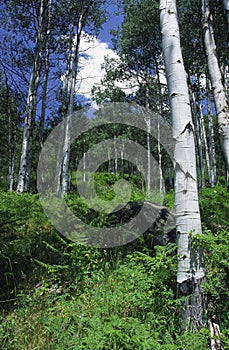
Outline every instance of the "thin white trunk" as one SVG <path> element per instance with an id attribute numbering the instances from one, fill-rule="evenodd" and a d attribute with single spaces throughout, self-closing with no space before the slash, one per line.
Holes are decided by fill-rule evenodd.
<path id="1" fill-rule="evenodd" d="M 195 129 L 195 133 L 194 135 L 196 143 L 196 147 L 198 151 L 198 158 L 197 156 L 199 167 L 199 187 L 201 187 L 201 188 L 205 187 L 205 180 L 204 182 L 205 176 L 204 167 L 203 154 L 203 150 L 201 136 L 200 125 L 198 113 L 196 103 L 195 95 L 192 91 L 191 82 L 190 84 L 191 79 L 189 77 L 189 93 L 193 114 L 193 118 L 192 118 L 194 125 Z"/>
<path id="2" fill-rule="evenodd" d="M 83 156 L 83 182 L 86 182 L 86 154 L 84 151 Z"/>
<path id="3" fill-rule="evenodd" d="M 70 148 L 70 136 L 72 120 L 71 119 L 72 117 L 69 113 L 66 118 L 65 129 L 63 152 L 64 156 L 63 158 L 62 171 L 62 188 L 61 186 L 62 195 L 66 195 L 68 193 L 69 187 L 69 179 L 68 172 L 69 168 Z"/>
<path id="4" fill-rule="evenodd" d="M 9 189 L 11 193 L 13 191 L 14 179 L 15 170 L 16 152 L 16 143 L 17 139 L 16 128 L 13 132 L 13 145 L 11 155 L 10 165 L 9 174 Z"/>
<path id="5" fill-rule="evenodd" d="M 204 121 L 204 117 L 202 107 L 200 102 L 198 102 L 199 106 L 200 118 L 200 127 L 202 139 L 203 144 L 205 153 L 206 164 L 209 178 L 209 180 L 211 175 L 210 168 L 210 161 L 208 145 L 207 141 L 205 125 Z"/>
<path id="6" fill-rule="evenodd" d="M 121 171 L 123 176 L 124 174 L 124 143 L 122 138 L 121 141 L 121 149 L 120 151 L 121 155 L 120 153 L 121 159 Z"/>
<path id="7" fill-rule="evenodd" d="M 150 123 L 150 119 L 149 119 L 146 121 L 147 125 L 147 194 L 149 197 L 151 190 L 151 163 L 150 161 L 151 157 L 150 142 L 150 130 L 151 128 Z"/>
<path id="8" fill-rule="evenodd" d="M 69 92 L 69 101 L 68 105 L 66 121 L 65 126 L 64 151 L 63 163 L 62 170 L 62 195 L 66 195 L 68 192 L 68 171 L 69 167 L 70 147 L 70 141 L 71 121 L 72 115 L 74 108 L 74 101 L 76 84 L 77 72 L 78 68 L 79 50 L 80 42 L 82 33 L 83 25 L 83 10 L 81 11 L 77 25 L 77 32 L 74 39 L 73 50 L 73 56 L 71 50 L 73 45 L 70 45 L 70 50 L 69 55 L 72 56 L 71 65 L 70 83 Z"/>
<path id="9" fill-rule="evenodd" d="M 158 163 L 159 169 L 159 175 L 160 179 L 159 180 L 159 186 L 160 198 L 162 199 L 165 191 L 163 178 L 162 167 L 162 156 L 161 151 L 160 134 L 160 124 L 159 115 L 158 117 L 158 121 L 157 125 L 158 129 L 157 141 L 158 147 L 158 155 L 159 159 Z"/>
<path id="10" fill-rule="evenodd" d="M 147 129 L 147 195 L 149 196 L 151 192 L 151 153 L 150 136 L 151 126 L 150 113 L 147 113 L 145 123 L 146 121 Z M 149 87 L 148 76 L 146 79 L 146 111 L 149 111 Z"/>
<path id="11" fill-rule="evenodd" d="M 212 110 L 211 95 L 210 89 L 209 85 L 210 85 L 209 79 L 206 80 L 207 84 L 207 98 L 208 118 L 208 127 L 209 143 L 209 147 L 210 167 L 210 174 L 211 172 L 210 179 L 210 186 L 213 187 L 215 186 L 217 178 L 216 169 L 216 161 L 215 148 L 214 135 L 213 116 Z"/>
<path id="12" fill-rule="evenodd" d="M 42 51 L 44 39 L 45 12 L 45 8 L 48 0 L 41 0 L 40 4 L 39 23 L 38 31 L 37 33 L 33 67 L 32 72 L 30 78 L 28 94 L 26 110 L 26 114 L 23 132 L 23 137 L 21 157 L 20 164 L 18 181 L 17 188 L 17 193 L 27 192 L 29 191 L 30 183 L 31 159 L 32 155 L 32 136 L 35 119 L 37 102 L 37 94 L 38 88 L 40 81 L 40 75 L 42 59 Z"/>
<path id="13" fill-rule="evenodd" d="M 183 295 L 190 296 L 184 308 L 183 319 L 186 328 L 190 327 L 193 331 L 203 326 L 204 300 L 201 284 L 204 279 L 205 275 L 201 253 L 192 247 L 190 233 L 195 234 L 201 234 L 201 222 L 200 217 L 197 186 L 196 163 L 195 147 L 194 142 L 194 134 L 186 75 L 180 45 L 180 40 L 176 4 L 176 0 L 160 0 L 160 18 L 162 34 L 162 43 L 171 109 L 173 128 L 173 137 L 175 141 L 174 161 L 175 169 L 175 205 L 178 251 L 178 271 L 177 278 L 179 295 Z"/>
<path id="14" fill-rule="evenodd" d="M 111 161 L 110 152 L 108 149 L 108 168 L 107 169 L 109 174 L 112 170 L 110 169 L 112 169 L 111 166 Z"/>
<path id="15" fill-rule="evenodd" d="M 14 177 L 15 168 L 16 152 L 17 131 L 17 129 L 16 124 L 12 117 L 12 113 L 13 113 L 11 106 L 10 95 L 10 90 L 9 88 L 7 76 L 6 77 L 7 100 L 7 106 L 8 126 L 8 167 L 9 185 L 9 189 L 11 193 L 13 191 Z"/>
<path id="16" fill-rule="evenodd" d="M 118 175 L 118 160 L 117 145 L 117 137 L 118 136 L 114 135 L 114 141 L 113 139 L 114 145 L 114 172 L 117 177 Z"/>
<path id="17" fill-rule="evenodd" d="M 49 61 L 50 53 L 51 33 L 51 28 L 52 8 L 52 0 L 49 0 L 48 9 L 48 19 L 46 35 L 45 49 L 44 70 L 44 78 L 42 90 L 42 104 L 40 121 L 39 130 L 39 154 L 40 154 L 42 147 L 43 143 L 43 139 L 45 123 L 46 112 L 47 100 L 48 79 L 49 77 Z"/>
<path id="18" fill-rule="evenodd" d="M 200 120 L 200 116 L 197 116 L 197 123 L 199 143 L 199 151 L 200 157 L 199 155 L 200 173 L 200 187 L 203 188 L 205 187 L 205 172 L 204 155 L 204 147 L 201 130 Z"/>
<path id="19" fill-rule="evenodd" d="M 213 91 L 218 121 L 220 140 L 222 148 L 225 158 L 227 170 L 229 171 L 229 111 L 227 98 L 226 94 L 226 90 L 223 84 L 223 81 L 221 71 L 220 71 L 218 59 L 216 55 L 216 48 L 213 29 L 212 22 L 212 16 L 210 12 L 209 4 L 209 0 L 202 0 L 202 22 L 204 38 L 205 49 L 207 57 L 207 60 L 209 75 Z"/>
<path id="20" fill-rule="evenodd" d="M 209 322 L 210 337 L 211 343 L 211 350 L 223 350 L 224 348 L 221 341 L 221 334 L 219 324 L 212 320 L 207 321 Z"/>
<path id="21" fill-rule="evenodd" d="M 163 178 L 162 167 L 162 157 L 161 150 L 160 135 L 161 132 L 160 129 L 159 115 L 158 117 L 158 125 L 157 123 L 158 129 L 158 137 L 157 141 L 158 147 L 159 167 L 160 185 L 160 197 L 162 198 L 163 195 L 165 191 Z M 160 98 L 160 107 L 161 117 L 163 117 L 164 113 L 163 98 L 162 89 L 160 80 L 160 76 L 159 69 L 157 61 L 156 62 L 156 71 L 158 83 L 158 90 Z"/>

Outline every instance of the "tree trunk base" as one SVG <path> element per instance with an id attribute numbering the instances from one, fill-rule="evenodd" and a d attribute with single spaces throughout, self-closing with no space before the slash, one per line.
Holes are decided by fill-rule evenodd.
<path id="1" fill-rule="evenodd" d="M 224 350 L 224 348 L 221 342 L 221 336 L 219 324 L 214 321 L 213 319 L 209 319 L 208 321 L 210 333 L 211 349 L 212 350 Z"/>
<path id="2" fill-rule="evenodd" d="M 182 318 L 184 326 L 184 330 L 189 330 L 193 332 L 198 332 L 201 328 L 205 327 L 207 323 L 206 316 L 206 298 L 203 291 L 202 285 L 205 281 L 205 278 L 198 279 L 194 279 L 178 283 L 178 297 L 186 297 L 182 305 Z"/>

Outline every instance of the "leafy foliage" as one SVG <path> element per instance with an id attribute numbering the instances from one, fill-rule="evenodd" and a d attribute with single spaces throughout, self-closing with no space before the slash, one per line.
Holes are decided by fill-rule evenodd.
<path id="1" fill-rule="evenodd" d="M 62 237 L 54 230 L 42 210 L 37 195 L 23 194 L 19 196 L 14 193 L 0 192 L 0 205 L 1 249 L 0 258 L 1 298 L 0 303 L 1 307 L 0 348 L 9 349 L 128 349 L 156 349 L 160 350 L 199 349 L 209 349 L 209 330 L 203 329 L 197 333 L 182 332 L 179 315 L 180 301 L 176 297 L 176 276 L 177 262 L 176 247 L 173 243 L 165 247 L 156 246 L 154 250 L 150 251 L 137 245 L 122 248 L 98 249 L 77 244 Z M 209 304 L 208 317 L 216 316 L 220 325 L 225 349 L 228 348 L 228 331 L 229 327 L 228 310 L 229 257 L 227 248 L 229 240 L 227 213 L 228 193 L 222 185 L 211 189 L 203 189 L 200 193 L 200 201 L 203 218 L 204 234 L 193 237 L 193 243 L 204 250 L 207 281 L 204 286 Z M 95 219 L 99 224 L 99 217 L 92 218 L 87 206 L 75 195 L 70 195 L 67 201 L 72 210 L 90 220 Z M 101 196 L 106 196 L 107 188 L 114 183 L 116 177 L 98 174 L 97 181 L 98 190 Z M 165 196 L 164 201 L 168 206 L 173 207 L 173 195 L 172 191 Z M 138 178 L 132 178 L 133 183 L 138 186 Z"/>

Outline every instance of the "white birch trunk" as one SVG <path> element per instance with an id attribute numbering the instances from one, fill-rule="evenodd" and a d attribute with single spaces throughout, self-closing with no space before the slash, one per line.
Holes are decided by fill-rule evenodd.
<path id="1" fill-rule="evenodd" d="M 227 98 L 226 94 L 226 90 L 223 84 L 221 71 L 220 71 L 218 59 L 216 55 L 216 48 L 213 29 L 212 22 L 212 17 L 210 11 L 209 4 L 209 0 L 202 0 L 202 25 L 204 37 L 205 51 L 206 51 L 208 68 L 210 80 L 212 86 L 217 115 L 220 140 L 222 148 L 225 158 L 227 170 L 229 171 L 229 111 Z"/>
<path id="2" fill-rule="evenodd" d="M 8 169 L 9 185 L 9 189 L 11 193 L 13 191 L 14 177 L 15 167 L 16 153 L 17 129 L 16 124 L 12 117 L 13 112 L 11 107 L 10 94 L 9 86 L 7 77 L 6 75 L 6 79 L 7 99 L 7 106 L 8 126 Z M 0 163 L 1 165 L 1 160 Z"/>
<path id="3" fill-rule="evenodd" d="M 11 154 L 10 164 L 9 171 L 9 189 L 11 193 L 13 191 L 14 179 L 15 170 L 16 152 L 17 136 L 16 129 L 13 132 L 13 146 Z"/>
<path id="4" fill-rule="evenodd" d="M 23 132 L 23 136 L 21 157 L 20 164 L 18 180 L 17 189 L 17 193 L 27 192 L 29 191 L 30 183 L 31 160 L 32 154 L 32 136 L 35 119 L 36 110 L 37 102 L 37 93 L 40 80 L 40 74 L 42 59 L 42 51 L 44 38 L 45 10 L 47 0 L 41 0 L 40 5 L 39 21 L 38 34 L 37 32 L 35 51 L 33 69 L 30 78 L 28 94 L 26 110 L 26 114 Z"/>
<path id="5" fill-rule="evenodd" d="M 114 141 L 113 139 L 114 145 L 114 172 L 117 177 L 118 175 L 118 159 L 117 144 L 117 137 L 118 136 L 114 135 Z"/>
<path id="6" fill-rule="evenodd" d="M 147 113 L 146 117 L 147 133 L 147 195 L 150 196 L 151 190 L 151 155 L 150 138 L 151 124 L 150 115 L 151 114 Z M 146 111 L 149 111 L 149 85 L 148 78 L 147 76 L 146 83 Z"/>
<path id="7" fill-rule="evenodd" d="M 52 6 L 52 0 L 49 0 L 48 9 L 48 19 L 46 35 L 45 49 L 44 70 L 44 78 L 42 92 L 42 104 L 40 121 L 39 130 L 39 155 L 40 153 L 42 148 L 43 142 L 43 138 L 45 123 L 46 112 L 47 100 L 48 79 L 49 77 L 49 62 L 50 52 L 51 32 L 51 26 L 52 10 L 51 12 Z"/>
<path id="8" fill-rule="evenodd" d="M 203 324 L 204 298 L 201 287 L 205 274 L 203 266 L 202 255 L 192 247 L 190 233 L 195 234 L 201 234 L 201 224 L 198 198 L 196 168 L 196 161 L 194 139 L 194 134 L 192 122 L 188 88 L 187 83 L 187 78 L 184 67 L 180 44 L 179 29 L 177 17 L 176 0 L 160 0 L 160 18 L 162 34 L 162 43 L 166 72 L 171 108 L 173 127 L 173 137 L 175 141 L 174 161 L 175 169 L 175 204 L 177 235 L 178 253 L 179 257 L 177 278 L 179 295 L 183 295 L 190 296 L 183 310 L 183 320 L 186 328 L 190 327 L 193 330 L 201 328 Z"/>
<path id="9" fill-rule="evenodd" d="M 107 169 L 109 174 L 112 170 L 111 163 L 110 151 L 108 149 L 108 168 Z"/>
<path id="10" fill-rule="evenodd" d="M 159 183 L 160 199 L 162 199 L 165 191 L 163 178 L 162 167 L 162 156 L 161 151 L 160 134 L 160 123 L 159 118 L 158 116 L 158 121 L 157 125 L 158 129 L 157 141 L 158 149 L 158 154 L 159 162 L 158 160 L 159 172 L 159 177 L 160 175 Z"/>
<path id="11" fill-rule="evenodd" d="M 157 141 L 158 147 L 159 168 L 160 183 L 160 196 L 162 199 L 163 194 L 165 191 L 163 178 L 162 167 L 162 156 L 161 152 L 160 133 L 161 133 L 160 129 L 159 116 L 158 119 L 158 125 L 157 123 L 158 129 L 158 137 Z M 161 116 L 162 118 L 164 114 L 163 99 L 162 87 L 161 86 L 159 68 L 157 62 L 156 63 L 156 71 L 158 83 L 158 90 L 160 98 L 160 108 Z"/>
<path id="12" fill-rule="evenodd" d="M 86 154 L 84 151 L 83 156 L 83 182 L 86 182 Z"/>
<path id="13" fill-rule="evenodd" d="M 200 126 L 201 134 L 203 142 L 205 154 L 205 156 L 207 168 L 209 178 L 209 180 L 211 176 L 210 167 L 210 161 L 209 150 L 207 141 L 206 132 L 204 121 L 204 117 L 201 103 L 199 102 L 200 120 Z"/>
<path id="14" fill-rule="evenodd" d="M 220 328 L 218 324 L 211 320 L 207 321 L 209 322 L 210 338 L 211 344 L 211 350 L 224 350 L 224 347 L 222 346 L 221 339 L 221 335 Z"/>
<path id="15" fill-rule="evenodd" d="M 77 25 L 77 32 L 74 39 L 73 50 L 74 48 L 71 64 L 70 89 L 69 87 L 69 102 L 67 112 L 66 122 L 65 126 L 64 149 L 64 154 L 62 170 L 62 195 L 66 195 L 68 192 L 68 171 L 69 167 L 70 147 L 70 141 L 71 121 L 72 115 L 74 108 L 74 102 L 76 83 L 77 71 L 78 67 L 79 51 L 80 42 L 82 33 L 83 25 L 83 11 L 79 17 Z M 73 48 L 70 44 L 70 50 L 69 54 L 72 55 L 71 49 Z"/>
<path id="16" fill-rule="evenodd" d="M 207 84 L 207 90 L 208 88 L 207 97 L 208 119 L 208 126 L 209 144 L 209 148 L 210 168 L 210 174 L 211 172 L 210 181 L 210 186 L 213 187 L 215 186 L 217 178 L 216 169 L 216 161 L 215 148 L 214 135 L 213 118 L 210 89 L 209 85 L 210 85 L 209 79 L 206 80 Z"/>
<path id="17" fill-rule="evenodd" d="M 149 119 L 146 121 L 147 125 L 147 195 L 149 196 L 151 192 L 151 164 L 150 159 L 151 154 L 150 145 L 150 130 L 151 128 L 150 123 L 150 119 Z"/>
<path id="18" fill-rule="evenodd" d="M 203 154 L 203 150 L 201 137 L 200 126 L 197 108 L 196 103 L 195 95 L 192 91 L 192 89 L 190 81 L 191 80 L 189 77 L 189 93 L 191 105 L 193 113 L 193 118 L 192 118 L 194 125 L 195 132 L 194 135 L 194 139 L 196 142 L 196 147 L 198 151 L 197 154 L 197 158 L 199 166 L 199 187 L 203 188 L 205 185 L 204 178 L 205 174 L 204 169 Z"/>
<path id="19" fill-rule="evenodd" d="M 120 152 L 121 160 L 121 171 L 123 177 L 124 174 L 124 150 L 125 148 L 124 143 L 122 138 L 121 141 L 121 148 Z"/>

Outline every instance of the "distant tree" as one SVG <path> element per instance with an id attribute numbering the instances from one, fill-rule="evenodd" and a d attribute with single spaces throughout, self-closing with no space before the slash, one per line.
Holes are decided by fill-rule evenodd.
<path id="1" fill-rule="evenodd" d="M 202 17 L 204 42 L 207 60 L 209 75 L 212 87 L 216 110 L 218 122 L 218 132 L 219 132 L 222 149 L 225 157 L 226 166 L 228 174 L 228 181 L 229 179 L 229 109 L 228 100 L 225 87 L 223 81 L 224 81 L 223 76 L 221 72 L 219 63 L 217 55 L 217 51 L 214 34 L 213 25 L 213 19 L 210 8 L 209 1 L 207 0 L 202 0 Z"/>
<path id="2" fill-rule="evenodd" d="M 91 37 L 83 32 L 88 29 L 92 33 L 96 34 L 105 20 L 103 4 L 105 3 L 105 0 L 82 0 L 69 5 L 71 9 L 70 18 L 70 29 L 69 36 L 66 32 L 67 45 L 68 49 L 67 51 L 66 70 L 64 80 L 64 108 L 66 121 L 65 126 L 65 131 L 63 147 L 64 147 L 64 155 L 61 174 L 61 191 L 62 195 L 68 194 L 69 184 L 68 177 L 69 173 L 70 141 L 71 119 L 75 104 L 76 86 L 79 67 L 78 66 L 80 50 L 80 44 L 82 39 L 88 39 Z"/>
<path id="3" fill-rule="evenodd" d="M 28 192 L 30 187 L 30 179 L 32 156 L 32 140 L 34 128 L 36 113 L 37 101 L 38 93 L 38 89 L 40 82 L 40 78 L 42 62 L 42 55 L 44 48 L 45 35 L 44 35 L 47 24 L 47 20 L 48 0 L 40 0 L 38 8 L 39 12 L 37 20 L 38 22 L 38 26 L 36 34 L 33 67 L 30 78 L 29 86 L 26 109 L 26 114 L 23 131 L 23 136 L 21 157 L 17 189 L 17 193 Z"/>
<path id="4" fill-rule="evenodd" d="M 1 179 L 4 184 L 4 187 L 12 192 L 14 184 L 16 167 L 17 149 L 17 145 L 21 138 L 20 131 L 20 112 L 18 107 L 19 101 L 17 94 L 11 89 L 8 83 L 7 76 L 5 76 L 3 80 L 0 74 L 0 117 L 1 143 L 0 160 L 1 168 L 0 173 Z"/>

